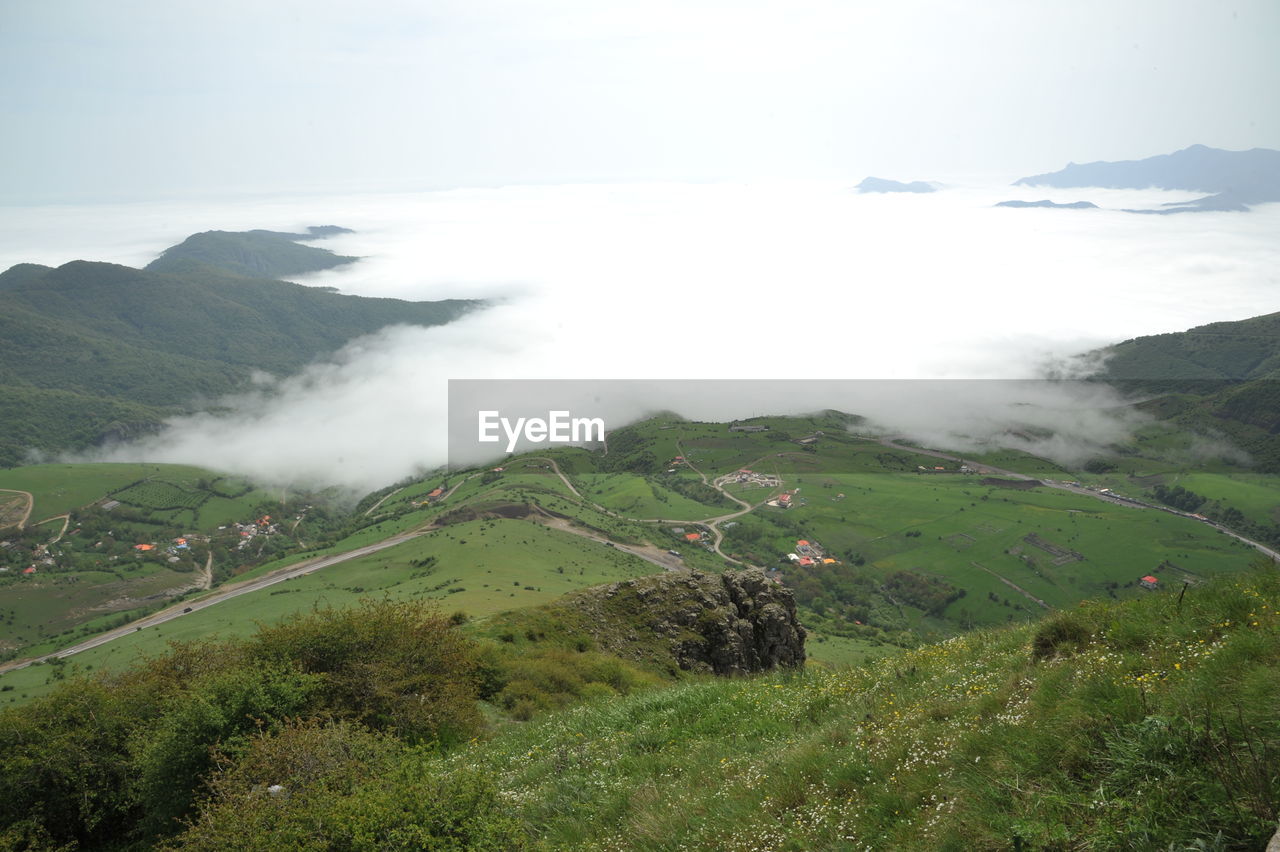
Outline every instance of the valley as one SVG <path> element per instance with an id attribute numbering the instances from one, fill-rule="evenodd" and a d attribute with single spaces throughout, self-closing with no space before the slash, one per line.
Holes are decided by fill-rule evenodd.
<path id="1" fill-rule="evenodd" d="M 907 444 L 903 438 L 858 436 L 843 414 L 760 419 L 760 431 L 733 431 L 728 425 L 658 417 L 611 433 L 609 454 L 570 448 L 507 458 L 501 465 L 399 483 L 346 508 L 326 504 L 334 495 L 263 491 L 201 469 L 156 465 L 49 465 L 0 471 L 0 488 L 31 492 L 37 519 L 63 518 L 71 535 L 51 543 L 58 524 L 30 524 L 20 531 L 24 548 L 7 541 L 6 599 L 15 601 L 0 634 L 14 660 L 0 667 L 0 687 L 10 703 L 44 693 L 59 680 L 47 665 L 28 666 L 28 659 L 65 660 L 76 670 L 116 669 L 175 642 L 239 634 L 317 605 L 351 605 L 368 598 L 426 599 L 480 621 L 510 610 L 547 603 L 572 590 L 654 572 L 757 566 L 795 593 L 815 663 L 838 664 L 888 654 L 980 627 L 1035 620 L 1089 598 L 1134 598 L 1203 583 L 1275 552 L 1211 519 L 1155 502 L 1148 493 L 1158 480 L 1236 496 L 1253 517 L 1276 490 L 1274 479 L 1245 472 L 1070 473 L 1043 459 L 1007 451 L 973 458 Z M 36 572 L 22 575 L 30 548 L 43 548 Z M 196 583 L 207 560 L 214 588 Z"/>

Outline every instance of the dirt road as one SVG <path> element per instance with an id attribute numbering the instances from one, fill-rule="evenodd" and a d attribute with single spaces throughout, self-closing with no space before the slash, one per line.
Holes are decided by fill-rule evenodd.
<path id="1" fill-rule="evenodd" d="M 27 504 L 25 511 L 21 519 L 17 522 L 16 527 L 20 532 L 24 528 L 29 519 L 34 507 L 34 496 L 29 492 L 13 489 L 0 489 L 1 493 L 12 493 L 21 495 L 26 498 Z"/>

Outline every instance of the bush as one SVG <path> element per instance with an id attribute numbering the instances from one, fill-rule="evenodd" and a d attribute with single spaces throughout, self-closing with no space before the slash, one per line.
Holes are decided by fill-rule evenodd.
<path id="1" fill-rule="evenodd" d="M 506 815 L 488 778 L 473 773 L 434 774 L 431 761 L 415 750 L 403 751 L 393 736 L 374 733 L 352 723 L 294 723 L 274 734 L 257 736 L 237 759 L 228 762 L 210 785 L 211 797 L 172 848 L 188 850 L 365 850 L 522 849 L 526 841 L 517 823 Z"/>
<path id="2" fill-rule="evenodd" d="M 1091 632 L 1082 622 L 1079 617 L 1072 613 L 1062 613 L 1049 618 L 1042 622 L 1035 631 L 1032 641 L 1032 658 L 1037 661 L 1068 654 L 1084 646 L 1090 640 Z"/>
<path id="3" fill-rule="evenodd" d="M 444 746 L 468 739 L 480 729 L 481 721 L 475 702 L 477 695 L 475 645 L 460 635 L 450 621 L 429 603 L 381 601 L 350 609 L 321 609 L 259 632 L 250 645 L 250 654 L 262 661 L 295 664 L 305 673 L 322 675 L 320 690 L 323 707 L 335 716 L 359 721 L 372 729 L 392 731 L 410 743 L 433 742 Z"/>

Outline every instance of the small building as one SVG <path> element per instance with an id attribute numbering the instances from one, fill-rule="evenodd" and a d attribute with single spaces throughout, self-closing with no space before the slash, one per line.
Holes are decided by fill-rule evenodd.
<path id="1" fill-rule="evenodd" d="M 1144 588 L 1153 590 L 1158 587 L 1158 578 L 1148 575 L 1140 578 L 1139 585 Z"/>
<path id="2" fill-rule="evenodd" d="M 684 535 L 685 540 L 693 542 L 701 539 L 702 534 L 697 532 L 691 532 Z"/>
<path id="3" fill-rule="evenodd" d="M 22 573 L 25 575 L 29 575 L 36 574 L 37 570 L 35 566 L 29 566 L 28 568 L 24 569 Z"/>

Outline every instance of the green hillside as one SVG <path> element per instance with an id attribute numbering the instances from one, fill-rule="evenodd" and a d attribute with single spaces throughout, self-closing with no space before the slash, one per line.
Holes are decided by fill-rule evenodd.
<path id="1" fill-rule="evenodd" d="M 296 492 L 289 503 L 281 504 L 280 493 L 263 490 L 246 481 L 200 468 L 167 464 L 113 463 L 105 464 L 48 464 L 0 470 L 0 656 L 0 660 L 61 648 L 75 640 L 123 624 L 169 604 L 180 597 L 220 583 L 263 562 L 332 534 L 344 522 L 318 506 L 324 496 Z M 273 527 L 257 523 L 263 516 L 288 513 L 289 523 Z M 248 537 L 235 525 L 256 524 Z"/>
<path id="2" fill-rule="evenodd" d="M 1280 577 L 1270 563 L 1237 577 L 1131 602 L 1091 602 L 1037 624 L 981 631 L 861 666 L 729 678 L 657 678 L 600 652 L 472 640 L 442 617 L 403 603 L 312 613 L 240 641 L 187 645 L 112 678 L 72 678 L 36 704 L 0 712 L 0 837 L 11 849 L 152 848 L 219 850 L 561 849 L 1250 850 L 1262 848 L 1280 819 Z M 540 712 L 528 724 L 488 697 L 541 679 L 577 688 L 571 707 Z"/>
<path id="3" fill-rule="evenodd" d="M 334 226 L 311 227 L 308 234 L 300 234 L 260 230 L 242 232 L 210 231 L 192 235 L 181 243 L 166 250 L 146 267 L 151 272 L 187 273 L 204 265 L 249 278 L 276 279 L 327 269 L 354 262 L 359 258 L 337 255 L 326 249 L 303 245 L 298 242 L 352 231 Z"/>
<path id="4" fill-rule="evenodd" d="M 293 373 L 351 340 L 393 324 L 439 325 L 455 319 L 478 304 L 462 300 L 419 302 L 350 296 L 285 282 L 246 278 L 193 262 L 180 272 L 160 273 L 104 263 L 74 261 L 55 269 L 22 264 L 0 275 L 0 400 L 9 404 L 0 405 L 0 465 L 13 466 L 30 450 L 49 452 L 84 448 L 105 439 L 129 437 L 149 429 L 166 416 L 190 410 L 193 405 L 246 387 L 255 369 L 281 375 Z"/>
<path id="5" fill-rule="evenodd" d="M 1280 728 L 1272 709 L 1280 699 L 1280 579 L 1252 548 L 1187 513 L 1195 494 L 1252 533 L 1280 502 L 1275 477 L 1197 468 L 1170 435 L 1141 435 L 1093 474 L 1007 450 L 968 460 L 847 432 L 857 419 L 830 413 L 759 419 L 760 432 L 663 416 L 611 433 L 609 453 L 563 448 L 395 484 L 338 511 L 313 494 L 281 498 L 194 467 L 43 465 L 0 473 L 0 516 L 14 523 L 31 491 L 36 507 L 21 546 L 45 544 L 56 565 L 31 576 L 8 575 L 0 629 L 24 638 L 24 655 L 51 652 L 117 624 L 104 615 L 78 622 L 87 592 L 129 582 L 142 598 L 211 556 L 221 587 L 195 592 L 95 648 L 0 674 L 0 848 L 379 849 L 461 848 L 708 849 L 1252 849 L 1276 827 Z M 805 670 L 721 680 L 683 670 L 692 648 L 770 646 L 762 627 L 725 626 L 697 584 L 734 564 L 761 565 L 757 582 L 789 601 L 807 634 Z M 207 530 L 180 552 L 173 538 L 190 529 Z M 135 552 L 138 541 L 163 544 L 159 560 Z M 777 620 L 780 610 L 756 597 L 758 617 Z M 736 619 L 754 604 L 716 609 Z M 259 529 L 242 545 L 244 516 Z"/>
<path id="6" fill-rule="evenodd" d="M 118 669 L 174 639 L 243 634 L 255 622 L 270 623 L 317 604 L 346 604 L 369 594 L 434 598 L 477 619 L 547 600 L 576 588 L 661 567 L 719 572 L 736 563 L 766 568 L 794 593 L 810 636 L 810 658 L 829 663 L 852 662 L 939 640 L 976 628 L 1036 620 L 1096 598 L 1123 600 L 1147 595 L 1140 578 L 1151 574 L 1168 586 L 1246 570 L 1257 551 L 1203 521 L 1159 508 L 1161 488 L 1190 490 L 1206 498 L 1202 511 L 1222 516 L 1230 528 L 1269 542 L 1280 493 L 1275 477 L 1208 472 L 1152 457 L 1116 456 L 1113 473 L 1096 475 L 1062 470 L 1044 459 L 1009 451 L 984 456 L 1036 480 L 960 472 L 961 464 L 842 431 L 843 416 L 772 418 L 769 432 L 730 432 L 729 425 L 658 418 L 613 433 L 608 455 L 567 448 L 508 459 L 501 469 L 459 471 L 398 484 L 364 498 L 355 508 L 305 509 L 321 497 L 290 494 L 289 506 L 246 507 L 238 513 L 215 512 L 215 498 L 189 509 L 181 501 L 198 498 L 200 476 L 154 471 L 97 490 L 95 499 L 142 479 L 151 484 L 123 491 L 143 518 L 72 509 L 72 523 L 85 526 L 60 544 L 58 558 L 91 572 L 101 531 L 116 529 L 106 554 L 129 553 L 132 545 L 202 531 L 211 536 L 215 582 L 278 578 L 278 571 L 354 553 L 340 562 L 138 631 L 71 658 L 75 666 Z M 102 466 L 84 466 L 81 484 L 67 466 L 43 466 L 0 473 L 0 488 L 76 494 L 90 503 L 88 484 Z M 247 552 L 226 547 L 210 524 L 249 520 L 253 512 L 301 518 Z M 20 656 L 54 652 L 109 624 L 73 621 L 78 633 L 57 635 L 16 620 L 0 633 L 24 648 Z M 0 687 L 13 686 L 11 698 L 41 693 L 53 685 L 47 669 L 32 668 L 0 674 Z M 47 585 L 68 607 L 101 580 L 74 587 Z M 745 466 L 768 478 L 772 485 L 736 481 Z M 34 547 L 53 535 L 41 527 L 23 534 Z M 1104 487 L 1142 502 L 1118 503 L 1095 490 Z M 19 570 L 31 561 L 30 546 L 9 560 Z M 795 438 L 816 432 L 824 436 L 803 450 Z M 782 493 L 793 494 L 792 509 L 769 504 Z M 1091 490 L 1063 485 L 1072 476 L 1094 483 Z M 387 541 L 391 546 L 363 556 L 355 551 Z M 192 603 L 220 593 L 218 587 L 189 596 Z M 807 563 L 798 558 L 802 541 L 814 555 Z M 14 593 L 33 578 L 13 578 Z"/>
<path id="7" fill-rule="evenodd" d="M 1107 358 L 1099 378 L 1146 400 L 1139 408 L 1180 427 L 1225 440 L 1248 453 L 1256 470 L 1271 473 L 1280 472 L 1280 357 L 1280 312 L 1233 322 L 1212 323 L 1183 332 L 1155 335 L 1128 340 L 1102 351 Z"/>

